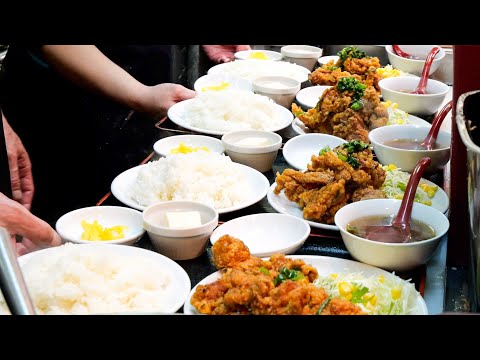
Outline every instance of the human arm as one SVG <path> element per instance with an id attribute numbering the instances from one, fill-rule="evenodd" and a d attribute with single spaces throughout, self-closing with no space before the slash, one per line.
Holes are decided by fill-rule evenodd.
<path id="1" fill-rule="evenodd" d="M 22 205 L 15 201 L 0 193 L 0 226 L 4 227 L 12 235 L 12 240 L 16 245 L 18 256 L 33 250 L 53 246 L 57 246 L 61 244 L 61 238 L 51 226 L 43 220 L 34 215 Z M 24 237 L 22 243 L 16 243 L 15 235 L 20 235 Z"/>
<path id="2" fill-rule="evenodd" d="M 10 126 L 7 120 L 2 113 L 2 118 L 9 165 L 12 193 L 13 199 L 23 205 L 26 209 L 30 210 L 34 194 L 34 186 L 31 163 L 29 156 L 22 142 L 18 136 Z"/>
<path id="3" fill-rule="evenodd" d="M 202 45 L 203 49 L 212 62 L 221 63 L 233 61 L 235 52 L 246 50 L 251 50 L 251 47 L 248 45 Z"/>
<path id="4" fill-rule="evenodd" d="M 147 86 L 137 80 L 126 71 L 112 61 L 106 56 L 94 45 L 43 45 L 41 49 L 42 56 L 54 68 L 66 78 L 83 87 L 108 97 L 120 103 L 137 111 L 149 114 L 155 117 L 164 116 L 170 107 L 177 102 L 194 97 L 197 93 L 178 84 L 165 83 L 152 86 Z"/>

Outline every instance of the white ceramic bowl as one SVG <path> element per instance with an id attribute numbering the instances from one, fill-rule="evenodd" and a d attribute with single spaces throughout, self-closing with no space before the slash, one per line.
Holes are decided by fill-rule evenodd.
<path id="1" fill-rule="evenodd" d="M 429 131 L 432 126 L 426 125 L 399 125 L 395 126 L 386 126 L 377 128 L 369 132 L 369 138 L 375 154 L 382 165 L 393 164 L 402 170 L 411 173 L 414 169 L 418 161 L 423 157 L 430 157 L 431 163 L 425 171 L 425 173 L 434 173 L 443 169 L 450 157 L 451 133 L 443 130 L 439 131 L 436 143 L 438 149 L 430 150 L 407 150 L 385 145 L 384 142 L 400 139 L 424 140 Z"/>
<path id="2" fill-rule="evenodd" d="M 255 93 L 269 97 L 278 104 L 288 109 L 290 109 L 292 103 L 300 89 L 301 85 L 299 81 L 292 78 L 281 76 L 262 76 L 253 80 L 252 86 Z"/>
<path id="3" fill-rule="evenodd" d="M 241 239 L 249 249 L 252 255 L 260 257 L 268 257 L 274 254 L 292 254 L 300 248 L 310 234 L 310 226 L 305 220 L 289 215 L 274 213 L 262 213 L 243 216 L 226 222 L 215 229 L 209 238 L 212 245 L 223 235 L 228 235 Z"/>
<path id="4" fill-rule="evenodd" d="M 274 132 L 259 130 L 242 130 L 238 131 L 235 131 L 224 134 L 221 139 L 225 147 L 225 153 L 235 162 L 249 166 L 261 172 L 265 172 L 271 170 L 279 150 L 282 144 L 282 137 Z M 260 139 L 265 142 L 260 145 L 256 145 L 250 141 L 252 139 Z"/>
<path id="5" fill-rule="evenodd" d="M 431 49 L 436 46 L 440 48 L 439 52 L 433 60 L 429 75 L 433 74 L 439 67 L 445 56 L 445 50 L 437 45 L 398 45 L 403 51 L 412 55 L 421 57 L 424 60 L 417 60 L 405 58 L 397 55 L 394 51 L 392 45 L 386 45 L 385 48 L 390 63 L 393 67 L 415 75 L 420 76 L 422 72 L 426 58 Z"/>
<path id="6" fill-rule="evenodd" d="M 251 82 L 245 79 L 228 74 L 224 73 L 220 73 L 216 74 L 209 74 L 202 76 L 195 81 L 194 86 L 194 90 L 199 93 L 207 91 L 218 91 L 230 89 L 234 89 L 253 92 Z M 223 86 L 226 82 L 227 86 Z"/>
<path id="7" fill-rule="evenodd" d="M 310 86 L 302 89 L 297 93 L 296 98 L 297 101 L 303 108 L 308 109 L 314 108 L 317 104 L 320 98 L 323 94 L 325 90 L 330 88 L 331 86 L 314 85 L 316 86 Z"/>
<path id="8" fill-rule="evenodd" d="M 313 70 L 316 64 L 318 59 L 323 54 L 323 49 L 314 46 L 306 45 L 289 45 L 281 47 L 281 54 L 283 55 L 284 61 L 290 62 L 304 67 L 311 71 Z"/>
<path id="9" fill-rule="evenodd" d="M 334 64 L 335 63 L 339 60 L 339 56 L 335 55 L 330 55 L 328 56 L 324 56 L 320 57 L 317 61 L 320 66 L 322 66 L 333 60 L 334 60 Z"/>
<path id="10" fill-rule="evenodd" d="M 165 202 L 157 203 L 146 208 L 143 213 L 143 225 L 149 236 L 156 251 L 174 260 L 184 260 L 196 258 L 204 252 L 205 247 L 212 232 L 218 224 L 218 212 L 212 207 L 202 203 L 191 201 L 169 201 Z M 167 213 L 174 212 L 188 212 L 191 211 L 196 211 L 200 213 L 201 221 L 202 225 L 182 228 L 171 228 L 168 226 Z"/>
<path id="11" fill-rule="evenodd" d="M 283 155 L 288 164 L 292 167 L 298 170 L 306 170 L 309 162 L 310 164 L 312 155 L 318 155 L 320 150 L 326 146 L 328 146 L 332 149 L 346 142 L 345 140 L 335 136 L 327 134 L 315 133 L 310 133 L 293 137 L 286 142 L 283 147 Z"/>
<path id="12" fill-rule="evenodd" d="M 180 143 L 183 143 L 187 146 L 195 148 L 204 146 L 208 148 L 212 152 L 222 154 L 224 151 L 224 146 L 221 140 L 210 136 L 199 135 L 195 134 L 196 135 L 178 135 L 166 137 L 159 140 L 155 142 L 153 147 L 155 152 L 158 156 L 165 157 L 170 153 L 171 149 L 178 147 Z"/>
<path id="13" fill-rule="evenodd" d="M 396 214 L 401 204 L 401 200 L 381 199 L 372 199 L 351 203 L 339 209 L 335 215 L 335 223 L 339 228 L 344 243 L 351 256 L 358 261 L 392 271 L 405 271 L 415 268 L 428 262 L 433 255 L 441 239 L 449 229 L 449 221 L 447 217 L 439 211 L 429 206 L 417 203 L 413 203 L 412 214 L 412 218 L 430 225 L 435 230 L 436 236 L 430 239 L 412 243 L 387 243 L 368 240 L 349 233 L 346 229 L 347 225 L 352 221 L 361 217 L 368 216 L 384 215 L 386 216 Z"/>
<path id="14" fill-rule="evenodd" d="M 94 243 L 131 245 L 138 241 L 143 235 L 145 231 L 143 227 L 142 214 L 140 211 L 126 207 L 118 206 L 93 206 L 74 210 L 65 214 L 58 219 L 55 226 L 58 233 L 61 237 L 63 241 L 81 244 L 90 244 Z M 127 226 L 124 232 L 125 238 L 114 240 L 101 240 L 97 241 L 85 240 L 80 240 L 84 231 L 81 223 L 84 220 L 91 224 L 95 220 L 105 228 L 113 227 L 118 225 Z"/>
<path id="15" fill-rule="evenodd" d="M 260 59 L 252 58 L 252 53 L 263 53 L 269 59 L 263 59 L 266 60 L 278 61 L 282 60 L 283 56 L 282 54 L 276 51 L 266 50 L 245 50 L 237 52 L 234 55 L 236 60 L 258 60 Z"/>
<path id="16" fill-rule="evenodd" d="M 450 89 L 449 86 L 441 82 L 431 79 L 428 80 L 426 90 L 427 90 L 427 94 L 422 95 L 403 92 L 404 90 L 413 91 L 417 86 L 420 78 L 408 76 L 402 76 L 383 79 L 378 82 L 381 92 L 384 101 L 391 101 L 398 104 L 398 107 L 404 111 L 413 115 L 431 115 L 437 112 L 440 108 L 446 96 Z"/>

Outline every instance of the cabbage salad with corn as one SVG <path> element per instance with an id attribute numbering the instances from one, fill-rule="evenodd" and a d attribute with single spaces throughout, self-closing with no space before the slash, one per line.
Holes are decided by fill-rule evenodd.
<path id="1" fill-rule="evenodd" d="M 358 306 L 369 315 L 411 315 L 416 313 L 417 309 L 417 301 L 418 293 L 413 283 L 404 280 L 392 274 L 387 276 L 381 275 L 375 275 L 367 277 L 358 271 L 357 273 L 334 273 L 327 275 L 319 275 L 314 284 L 319 287 L 323 287 L 331 297 L 339 297 L 349 301 Z"/>
<path id="2" fill-rule="evenodd" d="M 387 125 L 403 125 L 410 124 L 410 121 L 408 119 L 409 114 L 406 112 L 402 110 L 398 109 L 398 104 L 396 103 L 391 103 L 393 102 L 389 100 L 385 102 L 382 102 L 382 105 L 386 108 L 388 115 L 388 120 Z"/>
<path id="3" fill-rule="evenodd" d="M 410 173 L 402 171 L 393 164 L 381 166 L 386 172 L 386 178 L 383 184 L 380 188 L 389 199 L 396 199 L 401 200 L 403 198 L 406 187 L 410 178 Z M 435 195 L 439 187 L 435 185 L 429 185 L 420 181 L 415 194 L 414 201 L 425 205 L 432 206 L 432 199 Z"/>

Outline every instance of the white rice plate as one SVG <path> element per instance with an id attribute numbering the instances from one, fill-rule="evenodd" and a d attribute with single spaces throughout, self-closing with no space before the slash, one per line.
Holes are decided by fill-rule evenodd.
<path id="1" fill-rule="evenodd" d="M 164 158 L 149 163 L 139 171 L 137 178 L 130 191 L 130 197 L 142 206 L 148 206 L 161 201 L 182 200 L 197 201 L 211 206 L 217 209 L 221 209 L 238 205 L 249 199 L 251 190 L 244 175 L 238 171 L 237 164 L 231 161 L 229 157 L 223 154 L 202 152 L 194 152 L 185 154 L 169 154 Z"/>

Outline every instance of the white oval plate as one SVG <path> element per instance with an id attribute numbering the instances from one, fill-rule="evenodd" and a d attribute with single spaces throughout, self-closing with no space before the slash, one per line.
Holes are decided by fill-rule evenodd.
<path id="1" fill-rule="evenodd" d="M 319 275 L 329 275 L 333 273 L 357 272 L 361 272 L 365 277 L 382 275 L 386 277 L 392 276 L 396 276 L 388 271 L 355 261 L 333 257 L 309 255 L 293 255 L 288 258 L 301 259 L 307 263 L 313 265 L 317 270 Z M 198 285 L 203 285 L 214 282 L 221 277 L 221 273 L 217 271 L 204 278 L 191 291 L 184 305 L 184 314 L 193 315 L 199 315 L 200 313 L 191 305 L 190 301 Z M 417 291 L 416 302 L 417 306 L 416 307 L 415 315 L 428 315 L 428 308 L 422 296 Z"/>
<path id="2" fill-rule="evenodd" d="M 339 56 L 335 55 L 330 55 L 328 56 L 324 56 L 320 57 L 317 61 L 320 66 L 322 66 L 328 63 L 329 61 L 334 60 L 334 64 L 335 63 L 339 60 Z"/>
<path id="3" fill-rule="evenodd" d="M 256 203 L 264 198 L 269 188 L 269 182 L 265 175 L 254 169 L 245 165 L 235 163 L 234 165 L 238 168 L 238 172 L 244 174 L 252 191 L 251 196 L 244 203 L 234 206 L 220 209 L 216 209 L 219 214 L 230 212 L 245 208 Z M 148 164 L 143 164 L 127 170 L 118 175 L 112 182 L 111 187 L 111 191 L 115 198 L 124 204 L 138 210 L 142 211 L 146 209 L 146 207 L 138 203 L 129 195 L 131 187 L 134 183 L 141 168 L 146 166 Z"/>
<path id="4" fill-rule="evenodd" d="M 285 195 L 283 189 L 278 196 L 274 192 L 276 185 L 275 181 L 270 187 L 267 195 L 267 199 L 270 205 L 279 213 L 292 215 L 303 219 L 303 210 L 298 204 L 288 199 Z M 435 195 L 432 199 L 432 207 L 433 207 L 445 214 L 449 207 L 449 200 L 447 195 L 444 190 L 439 187 Z M 312 227 L 327 230 L 334 230 L 339 231 L 339 228 L 335 225 L 325 224 L 309 220 L 306 220 L 308 224 Z M 436 185 L 432 182 L 422 178 L 419 183 L 425 183 L 431 186 Z"/>
<path id="5" fill-rule="evenodd" d="M 94 246 L 98 251 L 102 251 L 106 254 L 115 253 L 123 255 L 138 256 L 149 258 L 159 263 L 167 271 L 171 278 L 168 288 L 166 290 L 165 297 L 161 300 L 166 301 L 166 310 L 161 313 L 174 313 L 182 307 L 191 289 L 191 282 L 189 277 L 185 270 L 173 260 L 156 252 L 133 246 L 120 246 L 113 244 L 97 244 L 76 244 L 71 246 L 82 247 L 90 247 Z M 18 258 L 20 266 L 23 266 L 34 257 L 41 256 L 47 258 L 58 251 L 59 247 L 52 247 L 27 254 Z"/>
<path id="6" fill-rule="evenodd" d="M 283 155 L 288 164 L 293 168 L 297 170 L 306 170 L 308 163 L 310 163 L 312 155 L 318 155 L 319 152 L 323 147 L 328 146 L 332 149 L 346 142 L 345 140 L 332 135 L 319 133 L 310 133 L 293 137 L 286 142 L 283 147 Z"/>
<path id="7" fill-rule="evenodd" d="M 196 99 L 190 99 L 174 104 L 168 111 L 168 117 L 171 121 L 180 126 L 186 129 L 200 133 L 219 136 L 223 135 L 228 132 L 235 130 L 233 129 L 226 131 L 222 131 L 209 129 L 205 129 L 192 126 L 188 122 L 186 112 L 186 105 L 195 100 Z M 287 127 L 292 123 L 293 119 L 293 115 L 290 110 L 289 110 L 284 107 L 277 104 L 273 104 L 278 110 L 278 112 L 282 118 L 282 124 L 276 128 L 260 129 L 263 130 L 275 132 L 279 131 Z M 249 130 L 245 128 L 240 129 L 236 129 L 237 130 Z M 245 111 L 249 111 L 247 108 Z"/>
<path id="8" fill-rule="evenodd" d="M 224 235 L 230 235 L 242 240 L 249 249 L 252 255 L 260 257 L 265 257 L 280 253 L 285 254 L 292 254 L 301 247 L 309 235 L 311 229 L 307 222 L 296 217 L 284 214 L 272 213 L 258 213 L 244 216 L 230 220 L 219 226 L 213 231 L 210 237 L 211 245 L 215 244 L 218 239 Z"/>
<path id="9" fill-rule="evenodd" d="M 289 76 L 293 77 L 301 83 L 308 80 L 308 76 L 311 72 L 304 67 L 299 65 L 281 61 L 263 60 L 250 60 L 246 62 L 242 60 L 237 60 L 237 61 L 219 64 L 212 67 L 208 70 L 207 74 L 215 74 L 224 73 L 236 76 L 251 81 L 260 76 Z M 286 74 L 281 67 L 282 65 L 278 66 L 279 63 L 287 63 L 289 69 L 294 69 L 295 75 Z M 264 68 L 259 71 L 256 75 L 249 74 L 247 70 L 255 66 L 264 66 Z M 244 74 L 238 71 L 239 70 L 245 70 Z M 233 64 L 240 62 L 242 64 Z"/>
<path id="10" fill-rule="evenodd" d="M 222 82 L 226 82 L 230 85 L 224 90 L 230 89 L 234 89 L 246 91 L 253 92 L 252 83 L 249 81 L 241 78 L 226 74 L 213 74 L 209 75 L 207 74 L 197 79 L 194 84 L 194 90 L 200 93 L 204 87 L 215 86 L 219 86 Z M 207 91 L 212 91 L 211 89 Z"/>
<path id="11" fill-rule="evenodd" d="M 325 86 L 318 85 L 314 86 L 310 86 L 300 90 L 296 95 L 296 99 L 299 104 L 304 107 L 309 109 L 314 108 L 317 104 L 321 95 L 322 95 L 325 90 L 331 88 L 331 86 Z"/>
<path id="12" fill-rule="evenodd" d="M 297 118 L 295 118 L 292 123 L 292 129 L 298 134 L 305 134 L 312 133 L 312 131 L 305 126 L 302 121 Z M 407 125 L 432 125 L 428 122 L 418 117 L 409 114 L 408 119 L 411 123 Z M 390 126 L 396 126 L 394 125 L 387 125 Z"/>

